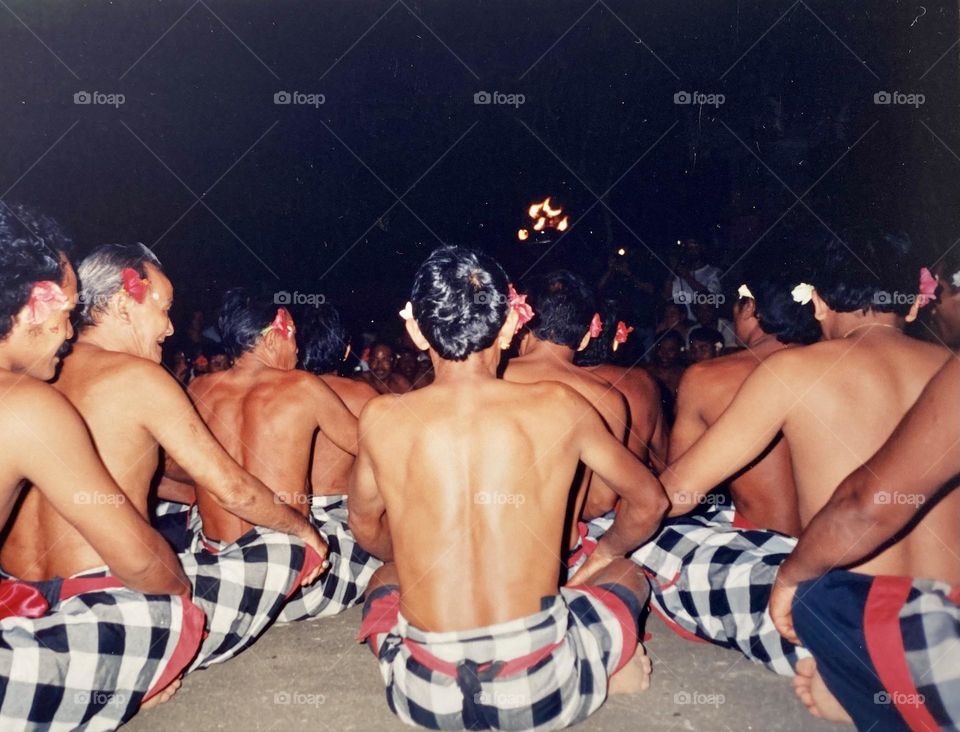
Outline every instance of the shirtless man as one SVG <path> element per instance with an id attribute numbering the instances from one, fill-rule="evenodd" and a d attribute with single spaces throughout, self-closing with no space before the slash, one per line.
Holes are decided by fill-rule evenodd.
<path id="1" fill-rule="evenodd" d="M 622 555 L 653 533 L 667 504 L 658 482 L 608 429 L 599 415 L 574 389 L 552 381 L 523 386 L 495 378 L 502 351 L 509 348 L 520 317 L 507 303 L 508 282 L 502 268 L 487 256 L 455 247 L 436 249 L 416 274 L 406 328 L 419 349 L 428 350 L 437 374 L 433 384 L 404 396 L 380 396 L 367 404 L 360 418 L 360 449 L 351 487 L 350 524 L 363 547 L 392 562 L 379 570 L 367 601 L 361 634 L 378 657 L 391 709 L 405 722 L 435 728 L 557 729 L 579 722 L 598 708 L 610 689 L 637 691 L 648 685 L 649 665 L 644 654 L 631 658 L 636 648 L 637 617 L 648 593 L 645 578 Z M 571 480 L 581 460 L 622 497 L 617 519 L 575 579 L 583 583 L 558 589 L 556 565 L 544 559 L 544 548 L 564 545 Z"/>
<path id="2" fill-rule="evenodd" d="M 747 266 L 738 301 L 733 306 L 734 327 L 737 338 L 746 348 L 738 352 L 692 366 L 685 372 L 680 384 L 676 418 L 670 437 L 670 462 L 676 462 L 719 418 L 732 401 L 745 380 L 769 355 L 797 345 L 809 345 L 820 338 L 820 325 L 814 320 L 811 308 L 796 303 L 789 292 L 799 279 L 791 276 L 785 262 L 764 256 L 754 258 Z M 766 528 L 791 536 L 799 535 L 800 524 L 789 447 L 779 434 L 762 457 L 731 480 L 729 484 L 735 507 L 733 525 L 743 528 Z M 677 505 L 671 515 L 685 513 L 694 506 Z"/>
<path id="3" fill-rule="evenodd" d="M 87 726 L 91 729 L 113 729 L 133 717 L 145 699 L 164 700 L 176 690 L 179 676 L 199 646 L 204 613 L 190 601 L 190 585 L 172 551 L 134 508 L 100 462 L 81 417 L 67 400 L 44 381 L 52 378 L 73 332 L 69 318 L 77 299 L 77 278 L 62 250 L 63 240 L 54 223 L 20 207 L 0 203 L 0 408 L 0 437 L 7 447 L 0 457 L 0 527 L 6 526 L 25 487 L 44 498 L 61 523 L 94 547 L 104 568 L 100 571 L 47 583 L 29 582 L 30 572 L 19 578 L 0 571 L 0 716 L 8 727 L 38 728 Z"/>
<path id="4" fill-rule="evenodd" d="M 329 544 L 330 571 L 317 583 L 292 595 L 279 620 L 292 620 L 333 615 L 351 606 L 360 598 L 378 563 L 356 547 L 346 528 L 346 501 L 312 501 L 308 491 L 311 452 L 317 430 L 338 449 L 349 454 L 356 454 L 357 421 L 334 391 L 316 376 L 294 368 L 297 361 L 296 325 L 287 310 L 236 288 L 225 293 L 218 328 L 233 366 L 226 371 L 206 375 L 192 381 L 188 391 L 206 425 L 234 459 L 273 490 L 278 501 L 293 506 L 308 518 Z M 221 507 L 204 485 L 197 485 L 198 533 L 206 547 L 219 550 L 245 535 L 253 526 Z"/>
<path id="5" fill-rule="evenodd" d="M 817 675 L 798 676 L 796 686 L 800 697 L 815 716 L 854 722 L 863 729 L 951 729 L 960 725 L 960 699 L 955 691 L 960 679 L 960 567 L 956 557 L 960 541 L 956 517 L 960 514 L 960 420 L 956 419 L 960 396 L 960 359 L 953 357 L 939 371 L 881 449 L 869 461 L 845 478 L 826 504 L 807 525 L 793 554 L 782 564 L 769 605 L 774 622 L 791 642 L 804 642 L 816 660 Z M 873 556 L 879 561 L 872 569 L 866 562 Z M 836 568 L 859 565 L 856 572 Z M 960 328 L 960 319 L 955 316 L 951 327 Z"/>
<path id="6" fill-rule="evenodd" d="M 599 311 L 602 327 L 599 337 L 591 338 L 587 347 L 575 354 L 574 363 L 612 384 L 627 400 L 629 430 L 627 436 L 627 447 L 642 461 L 647 462 L 659 472 L 666 466 L 667 433 L 661 408 L 659 387 L 655 379 L 639 367 L 629 368 L 611 362 L 617 349 L 627 341 L 633 329 L 618 318 L 618 310 L 616 301 L 606 300 Z"/>
<path id="7" fill-rule="evenodd" d="M 298 326 L 300 349 L 300 364 L 303 369 L 320 377 L 339 397 L 354 416 L 358 417 L 363 407 L 369 400 L 377 395 L 377 391 L 365 382 L 338 376 L 340 366 L 348 357 L 351 346 L 338 311 L 331 305 L 323 304 L 306 312 Z M 355 455 L 339 448 L 320 430 L 314 440 L 311 473 L 311 491 L 314 496 L 342 496 L 346 494 L 349 475 L 354 463 Z"/>
<path id="8" fill-rule="evenodd" d="M 520 344 L 519 357 L 509 360 L 503 379 L 520 384 L 530 384 L 543 381 L 557 381 L 575 390 L 599 412 L 612 435 L 622 443 L 626 443 L 628 428 L 628 406 L 623 394 L 604 378 L 574 364 L 575 353 L 585 349 L 590 342 L 593 319 L 596 313 L 593 294 L 581 277 L 566 271 L 560 271 L 526 281 L 524 294 L 534 313 Z M 592 472 L 588 467 L 574 477 L 567 567 L 573 569 L 595 545 L 587 533 L 585 522 L 604 515 L 614 509 L 617 492 L 599 480 L 591 480 Z"/>
<path id="9" fill-rule="evenodd" d="M 300 512 L 274 500 L 274 493 L 234 462 L 208 430 L 176 380 L 160 365 L 162 341 L 173 332 L 168 315 L 174 289 L 153 254 L 143 245 L 104 245 L 85 257 L 78 270 L 81 286 L 82 328 L 71 355 L 65 359 L 55 388 L 74 405 L 86 422 L 104 464 L 138 512 L 146 517 L 150 480 L 157 469 L 161 445 L 186 474 L 206 489 L 208 497 L 241 519 L 268 529 L 253 531 L 214 561 L 187 552 L 178 556 L 194 588 L 194 600 L 206 613 L 210 629 L 192 669 L 228 659 L 250 644 L 280 610 L 286 598 L 300 583 L 315 580 L 327 550 L 323 540 Z M 99 551 L 58 515 L 41 493 L 31 492 L 25 499 L 0 555 L 4 568 L 23 578 L 41 580 L 77 574 L 105 563 Z M 246 562 L 245 554 L 259 558 Z"/>
<path id="10" fill-rule="evenodd" d="M 395 370 L 395 354 L 392 347 L 383 343 L 373 345 L 370 351 L 369 360 L 370 371 L 362 372 L 359 379 L 371 386 L 380 394 L 392 393 L 401 394 L 412 390 L 412 384 L 407 378 Z"/>
<path id="11" fill-rule="evenodd" d="M 746 379 L 733 402 L 697 442 L 663 474 L 663 481 L 676 511 L 696 504 L 711 488 L 751 464 L 781 431 L 790 445 L 802 527 L 824 506 L 843 478 L 869 459 L 886 440 L 934 374 L 951 355 L 943 347 L 909 338 L 902 333 L 906 315 L 914 316 L 919 303 L 908 304 L 918 291 L 919 269 L 911 260 L 908 243 L 868 227 L 849 229 L 844 241 L 833 240 L 813 255 L 818 263 L 809 285 L 795 288 L 795 296 L 804 303 L 810 299 L 826 340 L 803 348 L 784 349 L 767 357 Z M 750 633 L 769 637 L 770 614 L 754 612 L 770 589 L 766 574 L 777 564 L 768 557 L 758 564 L 748 551 L 736 553 L 718 549 L 698 576 L 709 576 L 710 587 L 691 585 L 679 588 L 697 608 L 704 624 L 724 623 L 728 618 L 710 619 L 710 603 L 702 599 L 721 587 L 731 611 L 728 621 L 736 626 L 745 615 L 754 623 Z M 941 573 L 951 558 L 939 539 L 922 530 L 860 566 L 861 572 L 919 576 L 911 561 L 923 561 L 926 572 Z M 812 658 L 797 661 L 796 672 L 809 680 L 814 675 Z M 762 532 L 745 531 L 743 536 L 762 544 L 770 539 Z M 659 566 L 658 575 L 673 574 Z"/>

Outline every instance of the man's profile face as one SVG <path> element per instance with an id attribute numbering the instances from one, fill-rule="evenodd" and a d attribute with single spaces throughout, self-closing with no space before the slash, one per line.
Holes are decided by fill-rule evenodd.
<path id="1" fill-rule="evenodd" d="M 173 286 L 169 279 L 158 269 L 150 264 L 146 264 L 146 273 L 149 286 L 143 303 L 132 302 L 128 310 L 134 335 L 135 355 L 160 363 L 162 354 L 162 342 L 174 332 L 169 313 L 173 300 Z"/>
<path id="2" fill-rule="evenodd" d="M 375 377 L 381 381 L 386 381 L 392 373 L 393 369 L 394 356 L 393 351 L 389 346 L 384 345 L 380 345 L 371 350 L 369 365 L 371 371 Z"/>
<path id="3" fill-rule="evenodd" d="M 939 300 L 935 303 L 932 318 L 941 340 L 947 345 L 952 348 L 960 347 L 960 288 L 953 288 L 950 281 L 941 276 L 940 280 L 942 286 Z"/>

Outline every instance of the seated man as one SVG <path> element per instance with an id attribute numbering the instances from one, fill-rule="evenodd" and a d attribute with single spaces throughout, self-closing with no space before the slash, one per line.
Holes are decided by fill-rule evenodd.
<path id="1" fill-rule="evenodd" d="M 574 365 L 574 354 L 585 349 L 594 335 L 599 336 L 602 326 L 596 313 L 593 293 L 581 278 L 571 272 L 560 271 L 526 281 L 524 286 L 526 302 L 534 311 L 520 345 L 520 356 L 509 360 L 503 379 L 523 385 L 544 381 L 556 381 L 574 389 L 599 412 L 611 434 L 623 444 L 628 440 L 628 406 L 625 397 L 609 381 L 586 369 Z M 589 466 L 574 476 L 574 492 L 569 532 L 569 543 L 564 562 L 569 570 L 574 571 L 593 545 L 585 522 L 603 516 L 614 508 L 617 494 L 601 480 L 593 479 Z"/>
<path id="2" fill-rule="evenodd" d="M 613 360 L 618 349 L 627 342 L 633 329 L 620 320 L 616 301 L 606 300 L 600 310 L 601 326 L 600 335 L 592 338 L 585 349 L 575 354 L 574 363 L 610 383 L 625 397 L 627 404 L 629 429 L 627 435 L 627 447 L 642 461 L 659 470 L 666 466 L 667 437 L 661 405 L 659 387 L 655 379 L 639 366 L 627 367 L 616 364 Z"/>
<path id="3" fill-rule="evenodd" d="M 43 381 L 53 377 L 72 330 L 69 318 L 77 299 L 77 277 L 61 249 L 65 242 L 50 219 L 38 218 L 25 209 L 0 203 L 0 386 L 3 408 L 0 412 L 0 438 L 7 447 L 0 456 L 0 528 L 6 525 L 25 489 L 44 498 L 61 523 L 96 549 L 102 568 L 34 583 L 0 571 L 0 727 L 7 729 L 114 729 L 131 718 L 147 698 L 162 702 L 176 690 L 179 677 L 199 647 L 204 620 L 202 611 L 190 601 L 190 585 L 172 551 L 134 508 L 100 462 L 81 417 L 65 398 Z M 69 551 L 55 545 L 54 554 Z"/>
<path id="4" fill-rule="evenodd" d="M 207 616 L 207 634 L 191 669 L 227 660 L 251 644 L 279 613 L 287 597 L 302 583 L 316 578 L 327 546 L 301 513 L 275 500 L 273 492 L 238 466 L 210 433 L 176 380 L 160 364 L 162 341 L 173 332 L 168 315 L 174 289 L 147 247 L 108 245 L 94 250 L 79 266 L 82 300 L 82 327 L 72 354 L 65 359 L 55 388 L 73 404 L 84 419 L 105 466 L 139 514 L 146 518 L 150 481 L 158 466 L 161 445 L 190 478 L 207 489 L 209 497 L 240 518 L 263 528 L 251 531 L 219 556 L 204 552 L 179 554 L 179 559 L 194 589 L 194 600 Z M 41 493 L 34 491 L 27 495 L 0 555 L 4 568 L 25 579 L 44 580 L 80 573 L 104 565 L 104 557 L 81 534 L 64 521 Z"/>
<path id="5" fill-rule="evenodd" d="M 844 240 L 834 240 L 813 255 L 818 263 L 812 286 L 795 287 L 795 296 L 806 304 L 810 299 L 825 340 L 805 347 L 783 349 L 768 356 L 747 378 L 721 417 L 661 476 L 676 514 L 688 512 L 715 486 L 752 464 L 782 431 L 791 451 L 801 527 L 824 506 L 841 480 L 870 457 L 884 443 L 935 372 L 951 355 L 945 348 L 904 336 L 905 316 L 915 314 L 917 304 L 907 304 L 918 291 L 919 269 L 911 261 L 909 243 L 867 227 L 847 230 Z M 783 673 L 780 655 L 795 665 L 797 674 L 808 675 L 812 659 L 795 660 L 797 655 L 769 641 L 772 622 L 766 608 L 772 584 L 769 574 L 788 554 L 769 550 L 768 543 L 782 537 L 774 533 L 743 530 L 742 538 L 757 548 L 746 552 L 738 542 L 729 550 L 719 542 L 711 556 L 686 569 L 673 552 L 641 550 L 636 557 L 664 584 L 671 582 L 697 624 L 696 635 L 739 650 Z M 908 574 L 902 555 L 893 562 L 872 560 L 861 567 L 865 573 L 883 567 L 887 573 Z M 944 555 L 935 539 L 925 534 L 912 549 L 916 554 Z"/>
<path id="6" fill-rule="evenodd" d="M 828 502 L 807 525 L 792 555 L 782 565 L 769 603 L 773 621 L 792 643 L 802 642 L 816 659 L 796 681 L 797 693 L 815 716 L 856 722 L 858 729 L 956 729 L 960 724 L 960 564 L 957 560 L 960 538 L 956 517 L 960 514 L 960 419 L 956 418 L 960 395 L 960 360 L 952 357 L 932 380 L 881 449 L 841 483 Z M 834 568 L 860 565 L 855 572 Z"/>
<path id="7" fill-rule="evenodd" d="M 559 383 L 514 384 L 495 378 L 502 351 L 510 347 L 519 316 L 507 303 L 508 280 L 499 265 L 487 256 L 451 246 L 435 250 L 416 274 L 406 328 L 419 349 L 428 350 L 437 374 L 432 384 L 404 396 L 380 396 L 367 404 L 360 418 L 360 449 L 352 482 L 350 522 L 360 544 L 391 563 L 382 567 L 372 581 L 360 635 L 378 657 L 390 708 L 406 723 L 439 729 L 549 730 L 572 725 L 595 712 L 610 691 L 636 691 L 646 687 L 650 664 L 637 649 L 638 617 L 649 593 L 644 577 L 622 555 L 653 533 L 667 504 L 658 482 L 607 429 L 598 413 L 574 390 Z M 558 589 L 556 564 L 544 558 L 544 548 L 567 544 L 566 517 L 572 477 L 582 459 L 623 498 L 616 521 L 571 585 Z"/>
<path id="8" fill-rule="evenodd" d="M 793 548 L 800 523 L 790 450 L 780 433 L 758 457 L 732 477 L 728 484 L 734 505 L 727 505 L 728 494 L 717 489 L 697 498 L 699 505 L 676 505 L 675 513 L 695 512 L 669 520 L 654 540 L 634 554 L 634 559 L 662 578 L 654 583 L 651 607 L 678 634 L 738 648 L 742 653 L 780 673 L 792 676 L 797 660 L 797 648 L 783 642 L 761 610 L 749 603 L 753 594 L 769 592 L 778 565 Z M 766 256 L 755 256 L 747 266 L 739 300 L 732 309 L 737 337 L 747 349 L 690 367 L 681 380 L 676 419 L 670 438 L 670 459 L 673 464 L 721 417 L 747 378 L 772 354 L 817 340 L 821 330 L 810 308 L 794 301 L 790 291 L 797 280 L 790 275 L 791 267 L 780 256 L 773 262 Z M 710 618 L 698 616 L 689 594 L 722 588 L 729 601 L 729 611 L 721 614 L 711 605 Z M 743 572 L 749 572 L 749 580 L 744 583 Z M 753 606 L 756 613 L 742 611 Z"/>
<path id="9" fill-rule="evenodd" d="M 336 614 L 358 601 L 379 562 L 358 548 L 348 530 L 344 495 L 334 500 L 315 499 L 307 493 L 311 451 L 317 430 L 342 451 L 355 454 L 357 421 L 333 390 L 316 376 L 294 369 L 297 359 L 296 326 L 287 310 L 234 289 L 225 295 L 218 328 L 233 365 L 228 371 L 204 375 L 190 383 L 189 393 L 212 433 L 236 461 L 276 493 L 276 500 L 292 506 L 307 517 L 328 543 L 328 573 L 318 582 L 293 594 L 278 620 L 295 620 Z M 253 526 L 221 507 L 203 484 L 197 485 L 197 508 L 199 521 L 194 522 L 195 540 L 216 552 L 245 535 Z"/>

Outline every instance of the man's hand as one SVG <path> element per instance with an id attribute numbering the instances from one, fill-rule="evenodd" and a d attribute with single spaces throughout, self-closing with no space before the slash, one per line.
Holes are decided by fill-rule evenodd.
<path id="1" fill-rule="evenodd" d="M 567 582 L 567 586 L 582 585 L 588 583 L 593 576 L 607 567 L 615 560 L 621 557 L 609 553 L 601 542 L 580 568 Z"/>
<path id="2" fill-rule="evenodd" d="M 320 558 L 321 562 L 317 568 L 304 577 L 301 586 L 304 587 L 311 585 L 329 568 L 330 564 L 328 560 L 328 544 L 314 527 L 310 526 L 300 536 L 306 546 L 314 550 Z"/>
<path id="3" fill-rule="evenodd" d="M 783 566 L 775 579 L 769 602 L 769 611 L 775 627 L 786 640 L 796 645 L 801 645 L 794 628 L 792 614 L 792 606 L 796 593 L 798 584 L 784 577 Z"/>

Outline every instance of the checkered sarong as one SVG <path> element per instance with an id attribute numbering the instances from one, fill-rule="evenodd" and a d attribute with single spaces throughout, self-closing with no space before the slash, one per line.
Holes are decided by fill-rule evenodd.
<path id="1" fill-rule="evenodd" d="M 543 598 L 540 613 L 481 629 L 449 632 L 424 632 L 411 625 L 399 612 L 399 590 L 394 586 L 380 587 L 367 598 L 359 639 L 368 640 L 378 659 L 390 709 L 405 723 L 434 729 L 555 730 L 580 722 L 598 709 L 606 698 L 608 677 L 630 660 L 636 650 L 639 604 L 633 595 L 618 585 L 563 587 L 558 596 Z"/>
<path id="2" fill-rule="evenodd" d="M 825 683 L 860 729 L 960 730 L 960 587 L 952 588 L 944 582 L 893 576 L 875 577 L 853 572 L 837 570 L 799 585 L 793 607 L 795 629 L 802 641 L 812 652 Z"/>
<path id="3" fill-rule="evenodd" d="M 578 521 L 578 531 L 579 535 L 576 543 L 572 549 L 568 552 L 566 564 L 566 578 L 572 577 L 586 561 L 596 547 L 600 539 L 612 524 L 616 516 L 616 512 L 612 510 L 603 515 L 587 521 Z"/>
<path id="4" fill-rule="evenodd" d="M 277 622 L 285 622 L 333 616 L 353 606 L 362 600 L 363 594 L 374 572 L 381 566 L 382 562 L 369 554 L 359 546 L 348 526 L 347 497 L 343 495 L 328 496 L 311 496 L 310 521 L 329 544 L 328 560 L 331 565 L 316 583 L 296 591 L 281 612 Z"/>
<path id="5" fill-rule="evenodd" d="M 667 520 L 659 533 L 649 542 L 634 552 L 630 557 L 648 572 L 652 580 L 651 606 L 678 634 L 740 651 L 748 658 L 782 675 L 792 676 L 798 659 L 810 656 L 805 650 L 788 643 L 777 631 L 768 612 L 769 597 L 779 566 L 796 545 L 796 539 L 772 531 L 738 529 L 733 526 L 735 515 L 733 507 L 710 506 L 699 515 L 690 515 Z"/>
<path id="6" fill-rule="evenodd" d="M 190 670 L 207 667 L 230 659 L 251 645 L 279 615 L 288 598 L 299 586 L 301 579 L 320 560 L 312 550 L 308 555 L 301 540 L 290 535 L 258 527 L 252 529 L 231 544 L 209 540 L 203 534 L 198 509 L 192 507 L 189 525 L 192 535 L 190 550 L 177 555 L 194 589 L 194 602 L 206 613 L 208 634 Z"/>
<path id="7" fill-rule="evenodd" d="M 0 729 L 64 732 L 75 729 L 93 731 L 115 729 L 135 715 L 142 701 L 163 689 L 179 676 L 197 652 L 203 628 L 203 614 L 195 604 L 179 596 L 143 595 L 124 587 L 103 568 L 62 580 L 26 584 L 4 575 L 8 589 L 40 589 L 46 600 L 37 610 L 38 618 L 10 615 L 0 620 Z M 4 607 L 6 611 L 24 612 L 27 608 Z"/>

